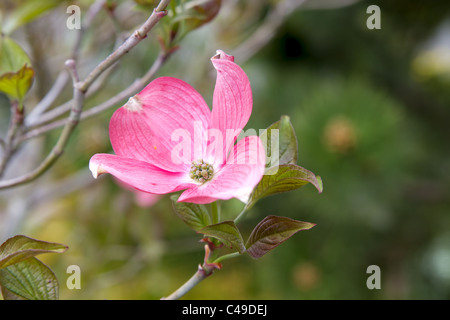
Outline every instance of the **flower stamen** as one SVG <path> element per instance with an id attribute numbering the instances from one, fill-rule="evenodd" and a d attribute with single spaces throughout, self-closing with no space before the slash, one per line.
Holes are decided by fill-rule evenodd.
<path id="1" fill-rule="evenodd" d="M 207 163 L 202 160 L 197 160 L 199 161 L 193 161 L 191 165 L 190 176 L 190 178 L 197 182 L 203 183 L 207 181 L 211 180 L 214 174 L 213 166 Z"/>

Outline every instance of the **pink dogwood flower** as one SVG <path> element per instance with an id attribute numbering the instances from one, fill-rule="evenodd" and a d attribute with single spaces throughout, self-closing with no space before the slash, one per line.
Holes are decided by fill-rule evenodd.
<path id="1" fill-rule="evenodd" d="M 111 143 L 115 154 L 96 154 L 90 159 L 89 167 L 95 179 L 99 174 L 108 173 L 138 190 L 154 194 L 164 194 L 185 190 L 177 201 L 190 202 L 200 204 L 210 203 L 219 199 L 227 200 L 235 197 L 246 203 L 250 193 L 263 176 L 265 167 L 265 151 L 259 137 L 255 135 L 244 137 L 236 143 L 236 138 L 247 123 L 252 111 L 252 94 L 249 81 L 245 73 L 234 61 L 234 57 L 220 50 L 210 59 L 217 73 L 211 111 L 200 94 L 188 84 L 180 79 L 169 77 L 161 77 L 154 80 L 114 113 L 111 119 L 109 129 Z"/>

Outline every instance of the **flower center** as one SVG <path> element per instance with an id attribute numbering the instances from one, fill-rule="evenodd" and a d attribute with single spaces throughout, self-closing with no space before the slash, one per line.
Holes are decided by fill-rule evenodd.
<path id="1" fill-rule="evenodd" d="M 193 161 L 191 165 L 190 176 L 190 178 L 198 182 L 203 183 L 209 180 L 211 180 L 214 174 L 213 166 L 207 163 L 202 160 L 197 160 L 199 161 Z"/>

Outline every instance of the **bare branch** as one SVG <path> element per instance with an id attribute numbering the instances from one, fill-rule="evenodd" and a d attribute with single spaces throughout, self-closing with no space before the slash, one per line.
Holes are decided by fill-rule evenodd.
<path id="1" fill-rule="evenodd" d="M 80 81 L 77 73 L 75 60 L 70 59 L 65 63 L 71 73 L 73 84 L 73 95 L 71 112 L 57 141 L 51 152 L 47 156 L 39 166 L 30 172 L 22 176 L 0 182 L 0 190 L 23 184 L 34 180 L 48 170 L 61 155 L 72 133 L 76 127 L 79 121 L 86 93 L 90 86 L 100 75 L 139 43 L 147 34 L 166 14 L 165 9 L 171 0 L 161 0 L 158 6 L 143 25 L 132 34 L 124 43 L 102 62 L 88 75 L 84 81 Z"/>
<path id="2" fill-rule="evenodd" d="M 122 101 L 137 93 L 145 87 L 155 75 L 173 51 L 168 52 L 161 52 L 150 68 L 142 77 L 137 79 L 128 87 L 123 90 L 113 97 L 106 101 L 85 111 L 82 112 L 81 119 L 85 119 L 98 114 L 116 105 Z M 38 136 L 50 131 L 61 127 L 65 125 L 65 119 L 60 119 L 29 131 L 20 137 L 16 143 L 20 143 L 24 141 Z"/>
<path id="3" fill-rule="evenodd" d="M 124 55 L 127 53 L 146 37 L 147 33 L 168 13 L 165 11 L 163 11 L 167 6 L 171 0 L 162 0 L 158 6 L 153 12 L 145 23 L 139 29 L 135 30 L 133 34 L 116 50 L 98 65 L 86 78 L 80 85 L 79 89 L 85 93 L 89 87 L 95 80 L 99 75 L 117 61 Z"/>
<path id="4" fill-rule="evenodd" d="M 304 4 L 306 0 L 287 0 L 283 1 L 279 1 L 273 10 L 271 10 L 265 20 L 247 40 L 234 50 L 234 55 L 239 57 L 241 62 L 247 60 L 256 53 L 268 43 L 269 43 L 276 33 L 278 29 L 289 15 L 302 5 Z"/>
<path id="5" fill-rule="evenodd" d="M 39 118 L 39 116 L 43 113 L 49 108 L 59 95 L 64 88 L 69 78 L 69 76 L 66 70 L 60 72 L 52 87 L 45 96 L 33 109 L 27 116 L 25 120 L 25 125 L 31 124 L 34 121 Z"/>

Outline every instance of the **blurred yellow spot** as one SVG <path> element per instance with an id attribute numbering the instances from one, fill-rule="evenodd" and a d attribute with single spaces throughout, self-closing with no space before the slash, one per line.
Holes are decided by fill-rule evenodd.
<path id="1" fill-rule="evenodd" d="M 450 75 L 450 49 L 443 47 L 425 51 L 416 56 L 412 63 L 412 69 L 415 75 L 423 79 L 439 76 Z"/>
<path id="2" fill-rule="evenodd" d="M 330 151 L 339 153 L 346 154 L 350 151 L 356 147 L 356 135 L 354 126 L 352 122 L 347 118 L 343 116 L 338 116 L 329 120 L 327 124 L 324 129 L 323 140 L 326 146 Z"/>
<path id="3" fill-rule="evenodd" d="M 316 266 L 316 265 L 310 262 L 304 262 L 298 264 L 294 267 L 292 277 L 293 275 L 293 280 L 295 284 L 300 290 L 305 291 L 311 290 L 315 288 L 318 284 L 321 278 L 320 274 L 320 270 Z"/>

